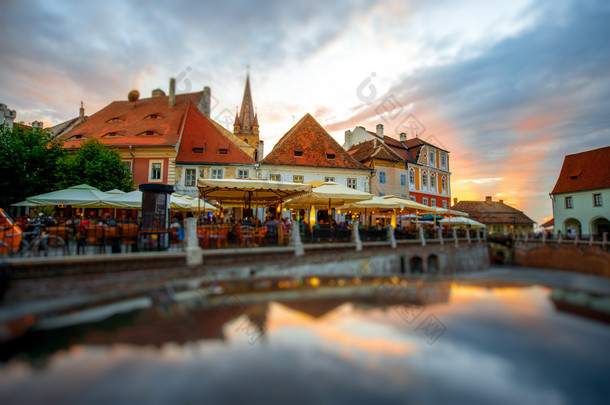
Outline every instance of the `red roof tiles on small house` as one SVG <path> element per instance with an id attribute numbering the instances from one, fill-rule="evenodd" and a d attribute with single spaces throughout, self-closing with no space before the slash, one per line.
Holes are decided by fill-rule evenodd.
<path id="1" fill-rule="evenodd" d="M 176 163 L 212 163 L 235 164 L 253 164 L 256 162 L 237 146 L 215 126 L 211 119 L 202 114 L 194 104 L 189 102 L 186 111 L 184 121 L 180 135 L 179 147 L 176 159 Z"/>
<path id="2" fill-rule="evenodd" d="M 525 224 L 529 225 L 535 222 L 521 211 L 503 203 L 503 201 L 492 201 L 489 196 L 486 201 L 460 201 L 453 206 L 452 209 L 468 213 L 470 218 L 476 221 L 486 224 Z"/>
<path id="3" fill-rule="evenodd" d="M 303 118 L 292 127 L 277 143 L 271 152 L 265 157 L 261 163 L 275 165 L 284 165 L 340 168 L 364 170 L 372 170 L 356 160 L 342 148 L 310 114 L 306 114 Z"/>
<path id="4" fill-rule="evenodd" d="M 177 143 L 183 117 L 189 102 L 197 104 L 202 96 L 202 92 L 175 95 L 175 107 L 168 107 L 168 96 L 162 96 L 142 99 L 135 101 L 114 101 L 99 111 L 95 113 L 60 137 L 64 142 L 64 147 L 69 148 L 79 147 L 81 142 L 93 137 L 100 139 L 105 144 L 111 146 L 145 145 L 154 146 L 173 146 Z"/>
<path id="5" fill-rule="evenodd" d="M 551 194 L 558 194 L 581 191 L 608 188 L 610 187 L 610 146 L 565 156 L 559 177 Z"/>

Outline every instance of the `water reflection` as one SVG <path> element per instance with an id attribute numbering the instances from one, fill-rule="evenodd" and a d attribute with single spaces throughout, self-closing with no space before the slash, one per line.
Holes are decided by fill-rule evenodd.
<path id="1" fill-rule="evenodd" d="M 610 370 L 610 355 L 607 350 L 610 328 L 589 314 L 592 307 L 598 312 L 607 297 L 596 295 L 591 302 L 585 294 L 520 283 L 459 282 L 369 278 L 365 279 L 270 280 L 245 287 L 239 284 L 223 286 L 225 294 L 203 298 L 199 296 L 118 315 L 98 323 L 30 333 L 1 347 L 3 365 L 0 369 L 0 403 L 56 402 L 97 403 L 120 402 L 173 403 L 188 402 L 231 403 L 256 399 L 274 403 L 390 403 L 403 402 L 426 403 L 451 402 L 478 403 L 602 403 L 610 394 L 605 378 Z M 586 314 L 572 309 L 577 305 L 588 308 Z"/>

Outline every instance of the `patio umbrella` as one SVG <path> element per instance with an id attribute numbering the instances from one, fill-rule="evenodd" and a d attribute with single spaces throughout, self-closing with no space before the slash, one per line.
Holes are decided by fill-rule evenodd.
<path id="1" fill-rule="evenodd" d="M 351 210 L 355 211 L 374 210 L 385 211 L 400 208 L 400 204 L 391 200 L 386 199 L 377 196 L 373 196 L 370 200 L 364 200 L 347 204 L 337 208 L 343 210 Z"/>
<path id="2" fill-rule="evenodd" d="M 209 203 L 205 203 L 202 199 L 198 199 L 185 195 L 180 195 L 175 193 L 170 196 L 173 201 L 177 201 L 181 200 L 188 204 L 190 208 L 186 211 L 197 211 L 200 209 L 204 211 L 217 211 L 218 208 Z"/>
<path id="3" fill-rule="evenodd" d="M 298 208 L 314 206 L 324 207 L 328 207 L 328 209 L 335 208 L 360 201 L 373 199 L 373 194 L 367 193 L 332 182 L 325 182 L 315 181 L 313 182 L 307 182 L 313 187 L 311 191 L 307 193 L 294 198 L 286 202 L 285 206 L 289 208 Z"/>
<path id="4" fill-rule="evenodd" d="M 243 207 L 250 208 L 252 205 L 257 206 L 266 206 L 275 203 L 279 201 L 283 202 L 293 197 L 306 193 L 312 189 L 312 185 L 287 182 L 270 181 L 261 179 L 198 179 L 199 196 L 206 200 L 215 200 L 219 205 L 224 206 Z"/>
<path id="5" fill-rule="evenodd" d="M 451 218 L 446 218 L 438 222 L 443 225 L 460 226 L 469 226 L 473 228 L 484 228 L 486 225 L 476 221 L 469 218 L 461 217 L 455 217 Z"/>
<path id="6" fill-rule="evenodd" d="M 138 190 L 122 194 L 117 194 L 107 198 L 99 204 L 102 207 L 136 209 L 141 209 L 142 203 L 142 192 Z M 190 210 L 190 203 L 184 200 L 170 195 L 170 209 L 175 210 L 181 210 L 186 211 Z"/>
<path id="7" fill-rule="evenodd" d="M 470 214 L 461 211 L 443 208 L 437 208 L 436 213 L 436 214 L 446 216 L 455 216 L 468 217 L 469 215 Z"/>
<path id="8" fill-rule="evenodd" d="M 40 205 L 70 205 L 74 207 L 94 207 L 105 199 L 107 195 L 98 189 L 86 184 L 81 184 L 81 185 L 70 187 L 69 188 L 26 198 L 27 202 L 28 202 Z"/>
<path id="9" fill-rule="evenodd" d="M 10 205 L 16 207 L 33 207 L 40 206 L 40 204 L 32 203 L 27 200 L 16 203 Z"/>
<path id="10" fill-rule="evenodd" d="M 403 208 L 416 211 L 431 212 L 436 212 L 437 208 L 435 207 L 430 207 L 423 204 L 418 203 L 409 199 L 388 195 L 390 196 L 384 196 L 383 198 L 399 203 Z"/>
<path id="11" fill-rule="evenodd" d="M 444 218 L 443 216 L 436 216 L 433 214 L 427 214 L 421 218 L 421 220 L 426 221 L 431 221 L 435 219 L 438 220 L 440 220 Z"/>

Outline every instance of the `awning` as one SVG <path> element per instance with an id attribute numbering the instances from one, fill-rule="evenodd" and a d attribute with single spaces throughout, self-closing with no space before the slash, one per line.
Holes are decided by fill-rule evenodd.
<path id="1" fill-rule="evenodd" d="M 198 179 L 199 196 L 205 200 L 215 200 L 219 205 L 224 206 L 248 207 L 257 206 L 266 206 L 278 202 L 287 200 L 311 191 L 312 186 L 308 184 L 252 179 Z"/>

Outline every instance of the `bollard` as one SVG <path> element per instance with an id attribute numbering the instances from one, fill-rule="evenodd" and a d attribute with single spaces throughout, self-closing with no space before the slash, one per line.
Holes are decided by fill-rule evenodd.
<path id="1" fill-rule="evenodd" d="M 184 244 L 185 242 L 186 260 L 188 266 L 194 266 L 203 264 L 203 251 L 199 245 L 197 233 L 197 218 L 192 217 L 185 219 L 185 237 Z"/>
<path id="2" fill-rule="evenodd" d="M 452 228 L 454 241 L 456 248 L 459 244 L 457 234 L 456 228 Z"/>
<path id="3" fill-rule="evenodd" d="M 420 225 L 419 230 L 419 235 L 421 242 L 422 246 L 426 246 L 426 243 L 423 229 Z"/>
<path id="4" fill-rule="evenodd" d="M 351 239 L 355 244 L 357 252 L 358 251 L 362 251 L 363 248 L 359 233 L 359 221 L 353 222 Z"/>
<path id="5" fill-rule="evenodd" d="M 291 227 L 291 242 L 294 246 L 295 252 L 295 256 L 299 257 L 304 255 L 304 246 L 300 236 L 300 222 L 293 221 Z"/>
<path id="6" fill-rule="evenodd" d="M 387 229 L 387 237 L 391 244 L 391 246 L 394 250 L 397 246 L 397 245 L 394 233 L 394 228 L 390 225 L 388 225 L 386 229 Z"/>

